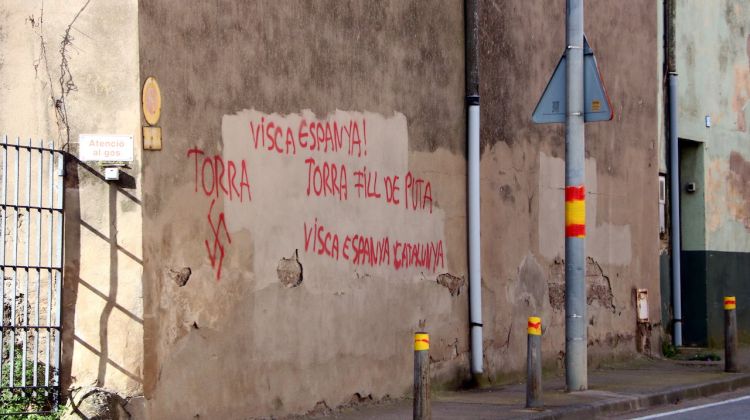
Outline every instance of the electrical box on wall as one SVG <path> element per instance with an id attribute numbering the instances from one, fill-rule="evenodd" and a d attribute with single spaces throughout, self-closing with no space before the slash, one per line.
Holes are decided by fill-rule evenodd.
<path id="1" fill-rule="evenodd" d="M 666 181 L 665 176 L 661 175 L 659 177 L 659 233 L 662 234 L 666 232 L 666 219 L 665 215 L 666 199 Z"/>
<path id="2" fill-rule="evenodd" d="M 640 288 L 636 290 L 637 310 L 637 321 L 640 323 L 645 323 L 649 322 L 648 294 L 647 289 L 642 289 Z"/>
<path id="3" fill-rule="evenodd" d="M 110 181 L 115 181 L 119 180 L 119 168 L 115 167 L 106 167 L 104 170 L 104 176 L 105 180 Z"/>

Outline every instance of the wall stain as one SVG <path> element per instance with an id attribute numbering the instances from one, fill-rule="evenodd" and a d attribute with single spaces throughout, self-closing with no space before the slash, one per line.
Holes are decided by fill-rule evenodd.
<path id="1" fill-rule="evenodd" d="M 745 109 L 750 98 L 750 34 L 746 42 L 746 55 L 748 58 L 748 63 L 736 64 L 734 70 L 734 77 L 735 83 L 733 101 L 733 110 L 736 114 L 736 125 L 738 131 L 747 132 L 747 123 L 745 113 Z"/>
<path id="2" fill-rule="evenodd" d="M 465 279 L 462 277 L 458 277 L 453 275 L 449 273 L 444 273 L 437 276 L 437 283 L 447 288 L 450 292 L 451 296 L 456 296 L 460 295 L 461 289 L 465 283 Z"/>
<path id="3" fill-rule="evenodd" d="M 732 199 L 726 200 L 728 209 L 730 213 L 736 220 L 744 225 L 746 229 L 750 229 L 750 164 L 738 151 L 731 151 L 729 159 L 729 194 Z"/>
<path id="4" fill-rule="evenodd" d="M 317 402 L 313 409 L 309 410 L 307 413 L 308 416 L 327 416 L 333 413 L 333 411 L 328 405 L 325 400 L 322 400 Z"/>
<path id="5" fill-rule="evenodd" d="M 545 292 L 547 291 L 547 275 L 532 253 L 526 255 L 518 269 L 518 286 L 515 291 L 512 301 L 517 305 L 524 303 L 527 309 L 523 309 L 516 307 L 515 310 L 530 310 L 535 312 L 542 310 Z"/>
<path id="6" fill-rule="evenodd" d="M 554 311 L 563 311 L 565 306 L 565 297 L 564 270 L 565 264 L 564 259 L 558 257 L 554 260 L 552 265 L 550 268 L 550 274 L 548 282 L 548 286 L 549 302 Z"/>
<path id="7" fill-rule="evenodd" d="M 719 57 L 720 73 L 723 74 L 727 71 L 730 52 L 728 42 L 724 41 L 721 45 L 719 51 Z"/>
<path id="8" fill-rule="evenodd" d="M 513 203 L 515 202 L 515 200 L 512 187 L 508 184 L 506 184 L 499 187 L 499 193 L 503 201 Z"/>
<path id="9" fill-rule="evenodd" d="M 603 339 L 597 338 L 588 340 L 588 346 L 598 346 L 605 345 L 612 348 L 617 348 L 622 343 L 626 343 L 630 342 L 634 340 L 634 335 L 629 333 L 624 334 L 622 333 L 613 333 L 609 332 L 611 333 L 607 333 Z"/>
<path id="10" fill-rule="evenodd" d="M 616 308 L 614 302 L 614 297 L 609 276 L 605 275 L 600 264 L 591 257 L 587 257 L 586 274 L 586 282 L 588 286 L 587 295 L 587 304 L 591 306 L 593 302 L 597 302 L 601 306 L 610 310 L 616 314 Z"/>
<path id="11" fill-rule="evenodd" d="M 372 402 L 373 398 L 372 394 L 362 395 L 364 394 L 358 393 L 354 393 L 347 404 L 345 405 L 350 406 L 360 405 Z"/>

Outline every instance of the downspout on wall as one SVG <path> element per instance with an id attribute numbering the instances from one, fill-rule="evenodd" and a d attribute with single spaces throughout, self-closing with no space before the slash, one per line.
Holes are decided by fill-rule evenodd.
<path id="1" fill-rule="evenodd" d="M 471 337 L 471 373 L 476 383 L 484 383 L 483 372 L 482 303 L 481 298 L 481 255 L 480 212 L 480 147 L 479 66 L 478 39 L 479 35 L 479 12 L 477 0 L 465 0 L 465 37 L 467 128 L 468 168 L 468 222 L 469 262 L 469 297 Z"/>
<path id="2" fill-rule="evenodd" d="M 681 281 L 681 240 L 679 163 L 678 114 L 678 80 L 675 51 L 675 39 L 676 0 L 665 0 L 665 49 L 666 71 L 668 75 L 668 99 L 669 153 L 670 197 L 671 221 L 672 287 L 673 309 L 673 340 L 676 347 L 682 347 Z"/>

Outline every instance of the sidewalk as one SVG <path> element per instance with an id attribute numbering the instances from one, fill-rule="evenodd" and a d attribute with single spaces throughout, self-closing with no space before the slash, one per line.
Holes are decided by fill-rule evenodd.
<path id="1" fill-rule="evenodd" d="M 546 410 L 538 411 L 524 409 L 525 399 L 525 383 L 512 384 L 489 389 L 452 392 L 444 392 L 433 396 L 432 405 L 433 419 L 502 419 L 523 418 L 546 419 L 577 419 L 610 416 L 634 410 L 652 407 L 710 395 L 750 386 L 750 346 L 740 349 L 739 359 L 743 373 L 728 374 L 723 372 L 723 362 L 693 362 L 659 359 L 637 359 L 629 362 L 589 371 L 589 390 L 575 393 L 564 393 L 564 377 L 545 378 L 543 399 Z M 327 418 L 346 419 L 410 419 L 412 415 L 412 400 L 406 399 L 393 402 L 349 409 L 327 416 Z M 714 351 L 723 357 L 723 350 Z"/>

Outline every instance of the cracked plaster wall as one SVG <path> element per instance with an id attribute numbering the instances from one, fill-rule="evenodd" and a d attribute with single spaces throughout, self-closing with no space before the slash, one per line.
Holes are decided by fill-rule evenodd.
<path id="1" fill-rule="evenodd" d="M 562 368 L 564 349 L 564 125 L 532 125 L 530 116 L 564 48 L 564 3 L 551 8 L 547 2 L 540 0 L 509 4 L 501 1 L 483 1 L 481 28 L 482 159 L 484 319 L 486 343 L 486 361 L 490 374 L 502 377 L 510 372 L 520 372 L 525 365 L 526 317 L 536 315 L 543 317 L 543 356 L 547 365 Z M 656 326 L 661 322 L 659 310 L 658 231 L 658 118 L 657 7 L 652 1 L 625 2 L 587 2 L 585 11 L 586 33 L 595 54 L 614 109 L 614 121 L 586 124 L 587 293 L 589 354 L 591 364 L 613 357 L 625 357 L 636 353 L 636 315 L 632 289 L 641 287 L 649 289 L 650 319 Z"/>
<path id="2" fill-rule="evenodd" d="M 327 412 L 343 405 L 403 396 L 411 387 L 413 332 L 424 327 L 431 333 L 431 359 L 437 382 L 460 382 L 468 373 L 468 315 L 466 287 L 466 254 L 463 71 L 463 13 L 460 1 L 195 2 L 188 9 L 179 1 L 140 1 L 141 79 L 154 75 L 160 84 L 164 104 L 162 110 L 163 150 L 145 155 L 144 239 L 146 279 L 146 396 L 152 418 L 261 416 Z M 348 151 L 351 131 L 343 134 L 344 149 L 312 151 L 302 145 L 311 142 L 310 123 L 323 122 L 317 137 L 325 137 L 325 125 L 356 123 L 362 146 L 353 154 Z M 396 241 L 435 245 L 430 264 L 402 266 L 396 262 Z M 406 174 L 425 180 L 418 208 L 406 209 Z M 367 168 L 376 197 L 364 198 L 355 172 Z M 376 252 L 356 255 L 354 235 L 372 237 Z M 398 175 L 398 204 L 387 200 L 384 177 Z M 318 178 L 305 159 L 328 164 Z M 340 192 L 342 164 L 347 169 L 347 196 Z M 389 238 L 389 252 L 385 263 L 377 245 Z M 185 266 L 192 270 L 184 285 L 178 276 Z M 283 127 L 277 144 L 271 143 L 277 127 Z M 327 238 L 327 233 L 338 234 L 338 246 Z M 220 185 L 212 189 L 216 165 Z M 423 198 L 429 180 L 431 203 Z M 329 164 L 336 164 L 336 183 Z"/>
<path id="3" fill-rule="evenodd" d="M 146 391 L 151 416 L 272 415 L 325 411 L 369 395 L 376 400 L 410 392 L 411 332 L 425 326 L 431 333 L 433 367 L 438 381 L 460 381 L 468 372 L 467 293 L 451 293 L 450 286 L 466 276 L 465 182 L 463 76 L 463 13 L 460 2 L 259 2 L 251 4 L 225 1 L 179 8 L 176 1 L 143 1 L 140 11 L 141 79 L 154 75 L 162 86 L 164 150 L 146 155 L 144 172 L 153 175 L 145 189 L 146 353 Z M 483 276 L 486 366 L 493 379 L 525 367 L 525 323 L 528 315 L 541 314 L 545 326 L 544 357 L 548 362 L 558 360 L 564 343 L 564 315 L 559 306 L 562 266 L 562 126 L 531 126 L 531 111 L 563 49 L 563 10 L 537 0 L 520 3 L 482 2 L 481 29 Z M 590 289 L 589 336 L 592 360 L 636 352 L 634 286 L 651 290 L 651 320 L 659 324 L 658 286 L 656 5 L 644 1 L 587 3 L 587 33 L 597 56 L 615 108 L 615 121 L 587 125 L 589 248 L 587 283 Z M 370 206 L 336 203 L 333 197 L 305 197 L 305 167 L 293 155 L 268 153 L 253 145 L 250 123 L 299 124 L 300 118 L 342 122 L 363 117 L 373 122 L 374 138 L 391 151 L 367 157 L 367 167 L 411 171 L 432 180 L 434 212 L 417 219 L 376 201 Z M 364 267 L 305 250 L 304 225 L 317 217 L 322 224 L 364 229 L 379 237 L 393 234 L 444 242 L 445 270 L 397 270 L 382 265 Z M 243 193 L 241 170 L 236 169 L 237 189 L 224 177 L 224 190 L 211 190 L 213 167 L 227 168 L 232 159 L 236 168 L 247 163 L 250 202 L 227 196 L 227 190 Z M 174 279 L 185 266 L 191 269 L 190 279 L 182 286 Z M 301 266 L 299 279 L 290 259 L 293 254 Z M 350 165 L 360 161 L 340 156 L 332 159 Z M 184 395 L 200 395 L 210 406 Z M 200 148 L 200 161 L 188 152 Z"/>
<path id="4" fill-rule="evenodd" d="M 206 213 L 209 204 L 197 202 L 187 148 L 201 145 L 209 155 L 224 155 L 234 144 L 223 141 L 222 118 L 250 109 L 287 116 L 309 110 L 321 119 L 338 109 L 387 116 L 403 113 L 407 133 L 394 136 L 411 171 L 433 177 L 438 237 L 445 237 L 446 272 L 465 278 L 465 180 L 463 94 L 463 16 L 459 1 L 442 3 L 433 14 L 424 10 L 436 6 L 422 2 L 352 2 L 344 4 L 204 3 L 185 9 L 170 2 L 142 1 L 139 8 L 140 76 L 155 75 L 162 85 L 164 150 L 146 156 L 145 226 L 145 367 L 138 365 L 139 324 L 127 316 L 119 323 L 134 359 L 118 359 L 113 342 L 103 381 L 132 390 L 140 384 L 121 377 L 113 363 L 144 379 L 152 417 L 162 414 L 293 413 L 348 403 L 354 394 L 383 398 L 408 391 L 411 332 L 425 322 L 432 335 L 432 355 L 438 378 L 462 378 L 468 366 L 466 292 L 451 296 L 448 278 L 408 271 L 329 269 L 313 256 L 299 256 L 305 271 L 301 285 L 288 289 L 277 280 L 277 263 L 295 250 L 292 242 L 271 259 L 257 257 L 258 240 L 285 242 L 284 236 L 257 238 L 250 227 L 234 229 L 225 259 L 224 275 L 218 283 L 203 240 L 212 236 Z M 526 316 L 541 313 L 545 327 L 545 359 L 554 361 L 563 347 L 563 314 L 556 307 L 552 285 L 561 283 L 562 249 L 549 230 L 563 216 L 553 196 L 562 196 L 560 172 L 562 127 L 530 125 L 528 117 L 563 47 L 563 11 L 540 0 L 508 5 L 496 1 L 482 2 L 483 229 L 486 365 L 492 375 L 523 369 Z M 654 5 L 644 1 L 635 4 L 587 3 L 587 31 L 615 106 L 615 122 L 587 125 L 589 180 L 588 200 L 590 248 L 587 281 L 598 294 L 589 306 L 591 352 L 595 357 L 634 353 L 634 302 L 629 301 L 632 287 L 649 287 L 653 301 L 658 299 L 656 192 L 656 14 Z M 81 76 L 98 98 L 100 110 L 79 108 L 89 116 L 77 129 L 138 131 L 138 86 L 125 77 L 126 89 L 82 65 Z M 128 222 L 129 229 L 118 230 L 118 277 L 139 284 L 139 244 L 126 239 L 140 223 L 129 218 L 138 207 L 116 191 L 117 224 Z M 97 15 L 123 29 L 110 51 L 131 51 L 134 2 L 105 5 L 96 1 L 80 23 L 94 25 Z M 18 100 L 17 111 L 44 135 L 54 133 L 43 89 L 31 80 L 33 104 Z M 122 281 L 111 313 L 139 315 L 139 288 Z M 100 201 L 112 193 L 79 168 L 74 198 Z M 107 231 L 113 220 L 100 212 L 79 226 L 84 243 L 101 241 L 92 230 Z M 70 263 L 69 271 L 102 270 L 104 295 L 112 291 L 106 267 L 84 262 L 100 254 L 92 250 Z M 87 331 L 87 319 L 94 319 L 91 332 L 77 338 L 99 344 L 101 315 L 73 320 L 77 331 Z M 99 298 L 80 286 L 67 292 L 82 304 Z M 214 411 L 182 396 L 199 394 L 223 411 Z M 34 12 L 27 4 L 16 11 L 14 23 Z M 133 109 L 123 110 L 116 92 L 128 92 L 124 101 Z M 107 62 L 112 69 L 136 59 Z M 88 350 L 78 342 L 74 359 Z M 652 301 L 652 319 L 658 323 L 657 305 Z M 93 369 L 83 368 L 80 380 L 93 374 Z M 86 310 L 101 311 L 102 305 L 92 304 Z M 2 72 L 10 67 L 4 53 Z M 178 275 L 190 267 L 189 279 Z M 261 263 L 269 269 L 255 273 Z"/>

